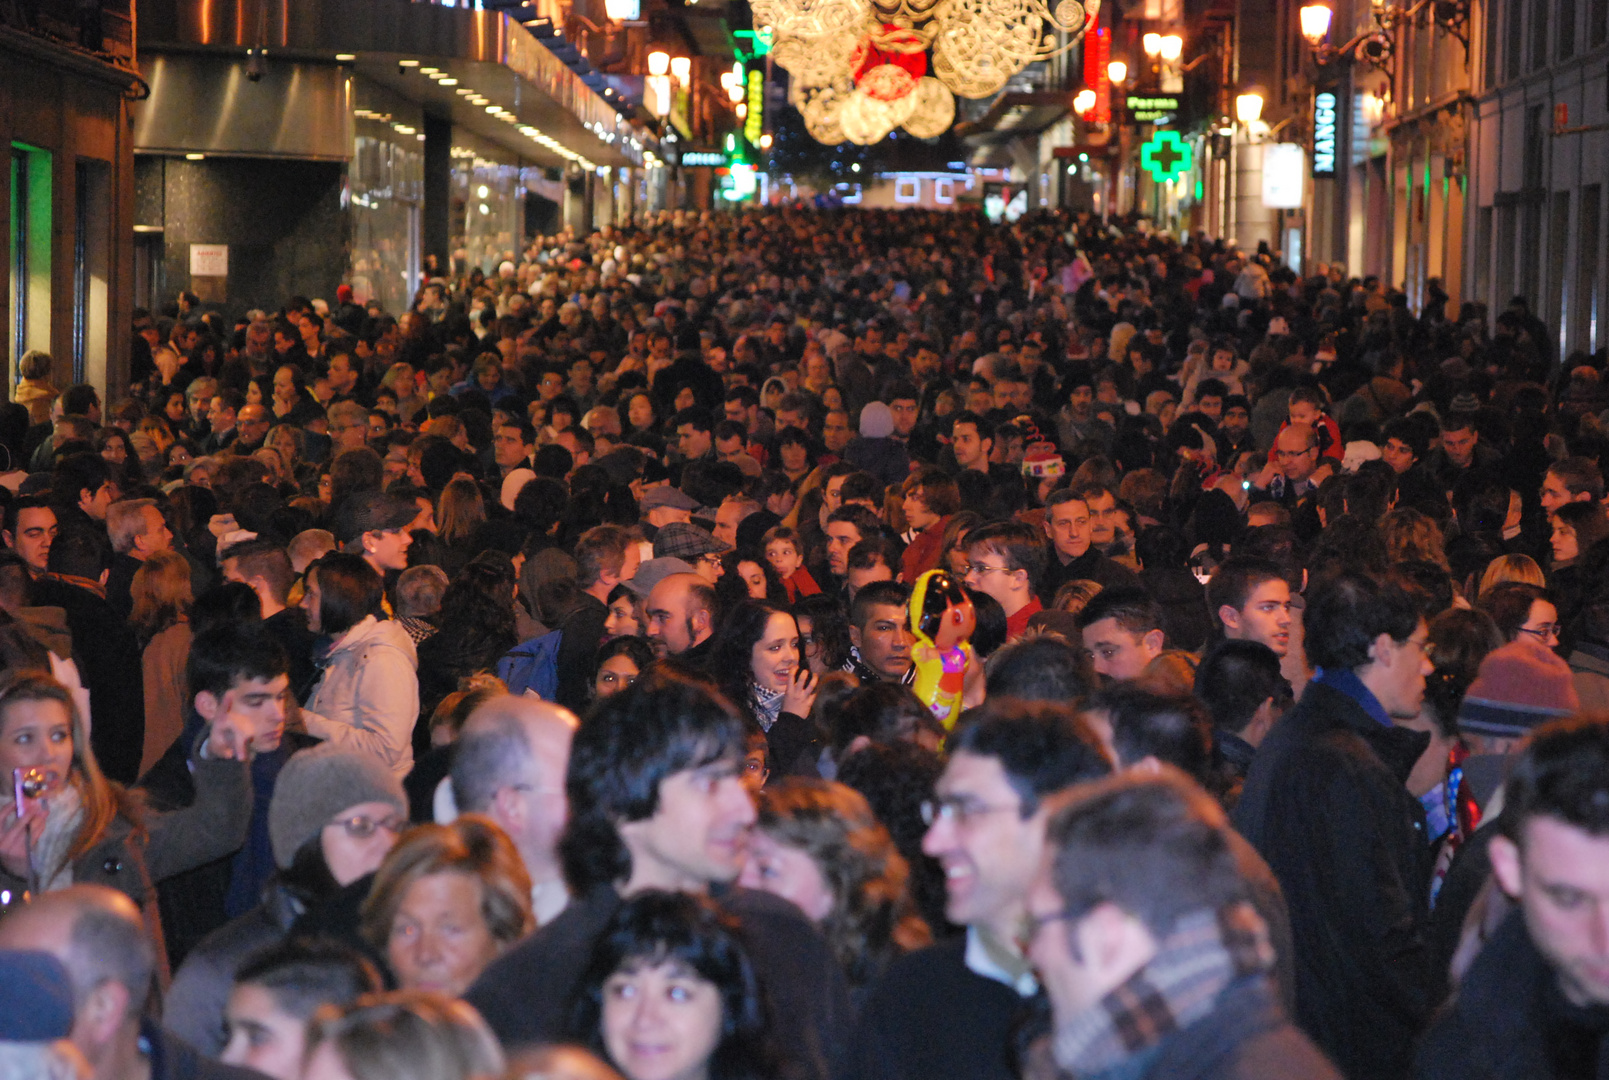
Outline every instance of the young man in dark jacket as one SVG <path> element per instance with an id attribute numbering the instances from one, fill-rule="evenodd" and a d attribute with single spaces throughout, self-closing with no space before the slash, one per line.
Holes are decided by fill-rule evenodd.
<path id="1" fill-rule="evenodd" d="M 740 922 L 745 945 L 773 1009 L 773 1034 L 792 1075 L 805 1080 L 826 1080 L 850 1021 L 847 984 L 825 941 L 796 907 L 769 894 L 735 888 L 756 811 L 741 778 L 747 740 L 741 723 L 720 698 L 702 685 L 668 673 L 650 674 L 599 705 L 574 737 L 566 781 L 570 817 L 559 849 L 573 900 L 561 915 L 492 963 L 466 996 L 508 1048 L 566 1038 L 573 994 L 586 969 L 593 946 L 624 898 L 649 888 L 707 894 Z"/>
<path id="2" fill-rule="evenodd" d="M 1340 1080 L 1340 1075 L 1285 1015 L 1271 977 L 1277 957 L 1252 884 L 1241 872 L 1233 836 L 1217 803 L 1183 773 L 1164 765 L 1158 773 L 1133 771 L 1086 786 L 1059 800 L 1048 822 L 1045 861 L 1029 896 L 1030 954 L 1047 990 L 1054 1018 L 1049 1050 L 1059 1068 L 1076 1076 L 1111 1075 L 1148 1080 Z"/>
<path id="3" fill-rule="evenodd" d="M 1602 931 L 1602 914 L 1609 905 L 1609 725 L 1599 716 L 1556 721 L 1540 729 L 1515 765 L 1505 788 L 1505 805 L 1491 843 L 1492 883 L 1517 905 L 1485 943 L 1450 1002 L 1421 1043 L 1414 1067 L 1415 1080 L 1563 1080 L 1567 1077 L 1609 1077 L 1609 945 Z"/>
<path id="4" fill-rule="evenodd" d="M 1430 665 L 1425 655 L 1426 626 L 1407 595 L 1362 575 L 1344 574 L 1318 587 L 1305 609 L 1306 649 L 1311 663 L 1323 672 L 1310 683 L 1297 706 L 1276 723 L 1252 761 L 1233 823 L 1274 869 L 1289 906 L 1297 965 L 1297 1022 L 1352 1080 L 1395 1080 L 1407 1074 L 1414 1040 L 1428 1015 L 1437 981 L 1431 974 L 1425 935 L 1431 866 L 1422 805 L 1406 790 L 1406 778 L 1428 743 L 1428 735 L 1395 725 L 1418 714 Z"/>

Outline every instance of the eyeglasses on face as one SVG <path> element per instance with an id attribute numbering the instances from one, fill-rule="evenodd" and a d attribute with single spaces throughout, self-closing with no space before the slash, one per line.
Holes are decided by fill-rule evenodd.
<path id="1" fill-rule="evenodd" d="M 394 836 L 400 834 L 407 826 L 406 820 L 399 815 L 394 815 L 378 820 L 365 815 L 354 815 L 349 817 L 337 819 L 329 824 L 341 827 L 349 837 L 360 840 L 372 837 L 378 830 L 383 829 Z"/>
<path id="2" fill-rule="evenodd" d="M 956 797 L 946 797 L 924 801 L 920 806 L 921 819 L 925 825 L 930 827 L 941 821 L 965 827 L 977 819 L 990 814 L 1006 812 L 1019 812 L 1020 806 L 990 805 L 966 798 Z"/>

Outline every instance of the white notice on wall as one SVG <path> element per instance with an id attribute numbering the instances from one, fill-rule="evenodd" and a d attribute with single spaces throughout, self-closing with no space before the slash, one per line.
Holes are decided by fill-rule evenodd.
<path id="1" fill-rule="evenodd" d="M 1305 156 L 1303 147 L 1297 144 L 1284 143 L 1264 145 L 1262 202 L 1265 207 L 1290 209 L 1302 207 L 1305 173 Z"/>
<path id="2" fill-rule="evenodd" d="M 200 277 L 228 277 L 228 245 L 218 244 L 190 244 L 190 275 Z"/>

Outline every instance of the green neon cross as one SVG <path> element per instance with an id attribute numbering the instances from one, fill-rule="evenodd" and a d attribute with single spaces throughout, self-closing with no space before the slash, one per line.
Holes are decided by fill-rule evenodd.
<path id="1" fill-rule="evenodd" d="M 1189 144 L 1182 141 L 1176 133 L 1170 130 L 1160 130 L 1141 149 L 1141 164 L 1152 176 L 1156 182 L 1161 183 L 1177 178 L 1190 170 L 1193 165 L 1193 152 Z"/>

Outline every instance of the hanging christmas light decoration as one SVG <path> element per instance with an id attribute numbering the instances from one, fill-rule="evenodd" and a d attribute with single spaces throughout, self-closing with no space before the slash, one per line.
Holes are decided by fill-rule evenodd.
<path id="1" fill-rule="evenodd" d="M 750 0 L 754 25 L 772 29 L 772 57 L 790 76 L 790 98 L 815 140 L 830 145 L 846 141 L 868 146 L 900 128 L 920 138 L 934 138 L 949 128 L 955 116 L 955 97 L 986 98 L 1001 90 L 1010 78 L 1030 64 L 1072 49 L 1098 14 L 1100 0 L 1058 0 L 1052 8 L 1045 0 Z"/>

